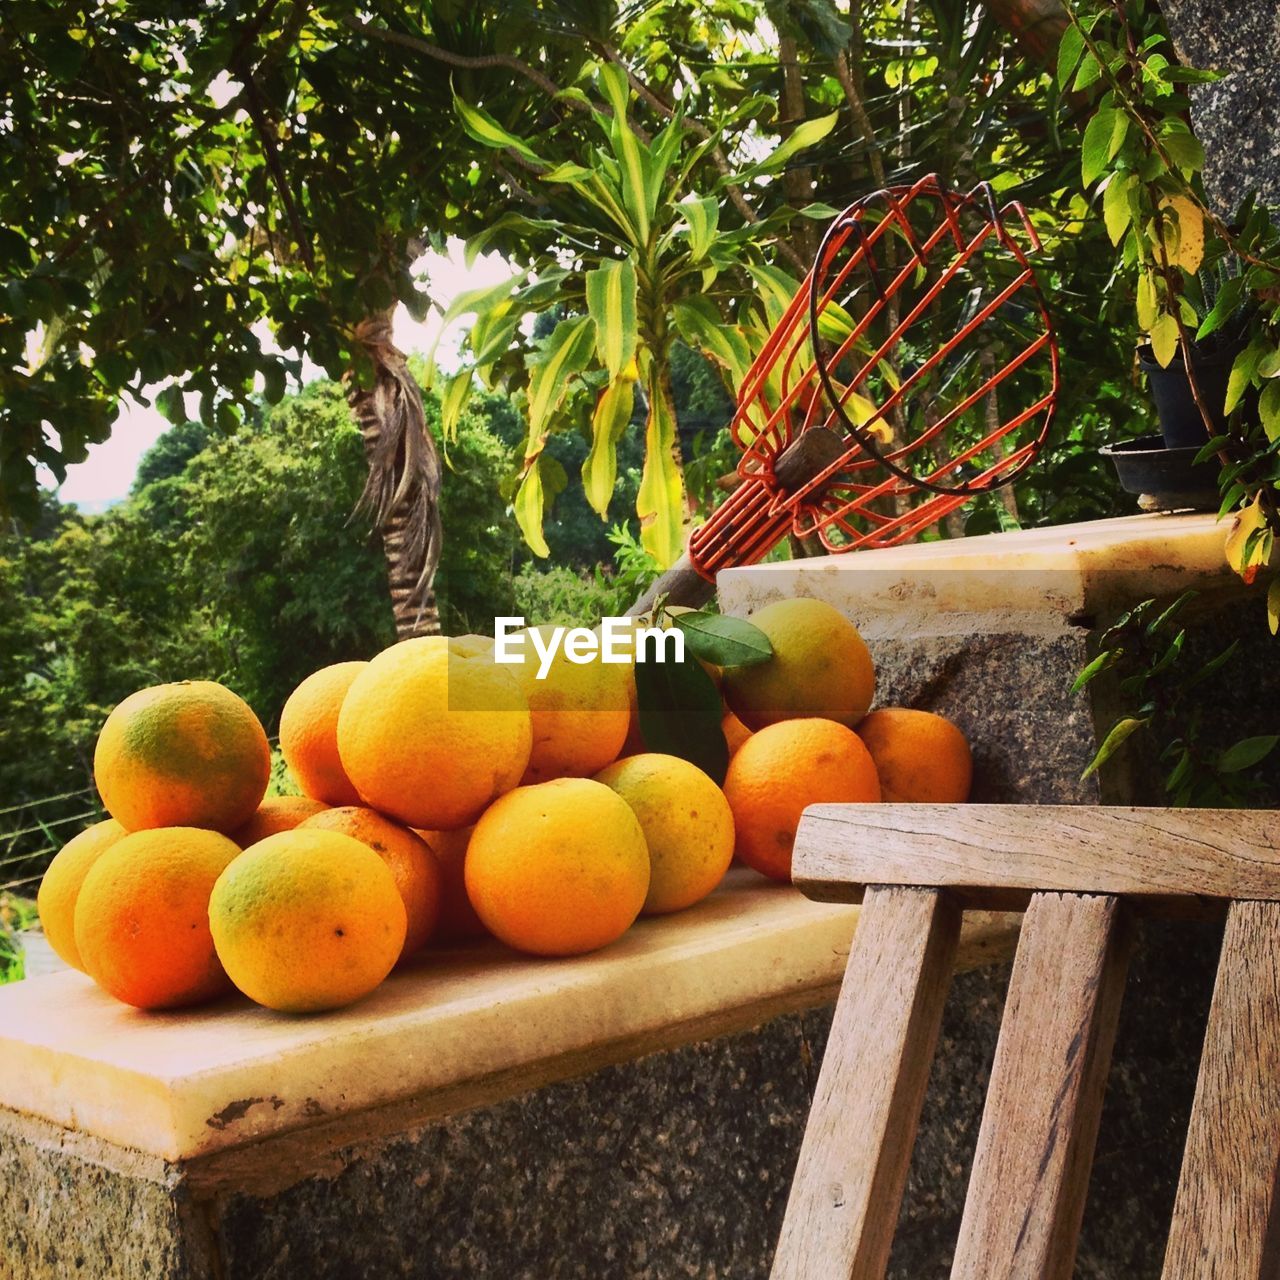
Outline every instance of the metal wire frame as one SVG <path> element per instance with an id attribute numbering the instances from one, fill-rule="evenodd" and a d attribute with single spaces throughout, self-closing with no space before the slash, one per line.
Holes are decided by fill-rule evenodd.
<path id="1" fill-rule="evenodd" d="M 1012 482 L 1033 463 L 1049 433 L 1059 386 L 1058 354 L 1050 315 L 1025 251 L 1006 226 L 1005 218 L 1016 217 L 1033 253 L 1041 247 L 1025 208 L 1015 201 L 998 208 L 991 188 L 983 183 L 964 195 L 948 191 L 934 174 L 911 185 L 888 188 L 856 202 L 834 220 L 824 236 L 814 266 L 743 380 L 730 435 L 744 452 L 737 471 L 744 481 L 690 540 L 690 561 L 707 578 L 726 566 L 757 561 L 787 532 L 818 537 L 830 551 L 893 545 L 916 536 L 973 497 Z M 908 442 L 884 449 L 872 430 L 1007 303 L 1024 291 L 1030 294 L 1043 327 L 1025 346 Z M 1014 261 L 1015 275 L 859 422 L 845 408 L 885 357 L 977 255 L 994 244 Z M 907 466 L 1004 380 L 1044 352 L 1048 354 L 1050 390 L 958 452 L 919 475 Z M 776 479 L 777 461 L 800 432 L 821 425 L 838 433 L 846 451 L 802 486 L 787 493 Z M 867 342 L 870 327 L 941 245 L 952 257 L 876 347 Z M 834 319 L 842 292 L 858 270 L 865 270 L 875 297 L 830 352 L 824 349 L 823 318 Z M 890 233 L 900 236 L 908 251 L 885 284 L 874 251 Z M 932 201 L 941 213 L 928 233 L 918 237 L 907 212 L 916 200 Z M 1039 417 L 1038 430 L 1005 453 L 1000 446 L 1012 433 Z M 856 354 L 861 362 L 848 379 L 838 385 L 832 370 Z M 960 217 L 979 214 L 976 231 L 966 234 Z M 973 461 L 989 450 L 997 456 L 984 465 Z M 963 468 L 979 465 L 977 475 L 963 479 Z"/>

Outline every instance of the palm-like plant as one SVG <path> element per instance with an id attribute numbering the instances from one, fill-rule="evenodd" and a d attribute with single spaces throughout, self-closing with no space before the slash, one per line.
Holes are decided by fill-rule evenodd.
<path id="1" fill-rule="evenodd" d="M 501 381 L 524 398 L 529 429 L 513 509 L 528 543 L 540 556 L 548 553 L 541 527 L 548 502 L 568 479 L 543 450 L 551 433 L 579 426 L 591 439 L 581 478 L 590 504 L 604 517 L 614 490 L 617 442 L 632 420 L 638 390 L 644 406 L 645 460 L 637 502 L 643 545 L 665 566 L 682 551 L 685 508 L 681 447 L 671 380 L 671 352 L 678 337 L 718 362 L 735 385 L 740 380 L 777 304 L 791 296 L 797 281 L 767 263 L 767 247 L 792 210 L 725 229 L 720 226 L 725 189 L 780 170 L 791 157 L 825 135 L 834 123 L 834 115 L 811 120 L 765 158 L 725 176 L 705 162 L 719 144 L 719 133 L 691 127 L 678 107 L 650 137 L 633 119 L 634 94 L 626 72 L 613 62 L 598 66 L 589 84 L 599 93 L 595 101 L 578 85 L 566 92 L 582 109 L 535 145 L 503 127 L 487 111 L 458 99 L 457 113 L 473 139 L 519 160 L 532 174 L 531 213 L 510 212 L 469 243 L 471 253 L 498 243 L 526 264 L 513 282 L 458 298 L 444 319 L 475 315 L 463 348 L 471 359 L 442 389 L 448 431 L 477 378 L 487 386 Z M 554 307 L 566 313 L 544 341 L 523 352 L 514 344 L 523 317 Z M 766 305 L 743 304 L 750 282 L 764 294 Z"/>

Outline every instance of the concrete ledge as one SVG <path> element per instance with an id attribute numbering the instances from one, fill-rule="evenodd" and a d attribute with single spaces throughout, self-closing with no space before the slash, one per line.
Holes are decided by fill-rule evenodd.
<path id="1" fill-rule="evenodd" d="M 1074 617 L 1130 604 L 1147 596 L 1174 594 L 1188 587 L 1234 589 L 1239 583 L 1225 562 L 1224 545 L 1229 525 L 1210 514 L 1160 513 L 855 552 L 849 555 L 787 561 L 727 570 L 718 576 L 719 603 L 726 612 L 743 615 L 775 599 L 801 595 L 824 599 L 849 613 L 870 635 L 913 634 L 925 614 L 932 633 L 964 635 L 971 615 L 981 615 L 987 628 L 1030 634 L 1058 631 Z"/>
<path id="2" fill-rule="evenodd" d="M 493 946 L 427 955 L 353 1008 L 314 1018 L 281 1017 L 238 998 L 188 1013 L 148 1014 L 118 1004 L 78 973 L 56 974 L 0 989 L 0 1106 L 169 1161 L 189 1160 L 290 1131 L 318 1127 L 395 1104 L 408 1104 L 418 1118 L 517 1094 L 551 1078 L 568 1078 L 625 1057 L 740 1029 L 782 1012 L 829 1002 L 839 985 L 858 908 L 813 904 L 788 887 L 774 886 L 742 868 L 710 899 L 686 913 L 643 921 L 619 943 L 595 955 L 568 961 L 540 961 Z M 1014 918 L 981 916 L 968 923 L 965 967 L 1009 954 L 1017 930 Z"/>

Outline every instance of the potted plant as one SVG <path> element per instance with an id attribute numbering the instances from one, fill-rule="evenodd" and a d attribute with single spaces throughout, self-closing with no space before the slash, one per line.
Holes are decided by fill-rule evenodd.
<path id="1" fill-rule="evenodd" d="M 1192 387 L 1180 347 L 1176 348 L 1167 364 L 1162 366 L 1149 342 L 1139 347 L 1139 368 L 1147 377 L 1166 449 L 1193 448 L 1198 452 L 1211 436 Z M 1219 328 L 1202 338 L 1192 336 L 1189 343 L 1191 371 L 1210 418 L 1214 436 L 1226 435 L 1228 427 L 1225 406 L 1232 365 L 1249 341 L 1250 308 L 1246 299 L 1240 299 Z M 1223 294 L 1225 283 L 1242 275 L 1239 259 L 1227 252 L 1211 266 L 1204 266 L 1188 278 L 1183 296 L 1194 311 L 1196 334 Z M 1248 413 L 1251 398 L 1256 412 L 1256 397 L 1246 397 L 1240 411 Z"/>
<path id="2" fill-rule="evenodd" d="M 1104 448 L 1125 487 L 1148 509 L 1180 507 L 1229 511 L 1262 503 L 1280 528 L 1272 452 L 1280 431 L 1280 381 L 1265 385 L 1280 369 L 1275 288 L 1280 276 L 1275 230 L 1267 210 L 1248 201 L 1231 227 L 1213 210 L 1203 186 L 1204 151 L 1188 125 L 1187 86 L 1216 79 L 1217 73 L 1179 65 L 1155 4 L 1126 6 L 1065 0 L 1072 24 L 1063 35 L 1057 71 L 1062 91 L 1097 93 L 1082 143 L 1082 182 L 1100 196 L 1101 212 L 1118 257 L 1116 275 L 1136 282 L 1137 328 L 1143 336 L 1138 368 L 1148 375 L 1161 432 Z"/>
<path id="3" fill-rule="evenodd" d="M 1212 264 L 1184 274 L 1180 305 L 1186 309 L 1186 341 L 1177 343 L 1163 364 L 1149 339 L 1138 347 L 1138 369 L 1146 376 L 1161 432 L 1107 445 L 1101 451 L 1112 462 L 1124 490 L 1136 495 L 1143 510 L 1217 510 L 1221 501 L 1218 478 L 1221 467 L 1215 455 L 1202 456 L 1210 438 L 1225 438 L 1231 429 L 1226 409 L 1232 368 L 1249 343 L 1252 307 L 1236 285 L 1226 292 L 1229 281 L 1241 279 L 1241 262 L 1225 248 Z M 1228 307 L 1220 327 L 1198 336 L 1222 299 Z M 1243 417 L 1257 413 L 1257 395 L 1249 391 L 1234 410 Z M 1190 358 L 1191 377 L 1188 377 L 1184 346 Z"/>

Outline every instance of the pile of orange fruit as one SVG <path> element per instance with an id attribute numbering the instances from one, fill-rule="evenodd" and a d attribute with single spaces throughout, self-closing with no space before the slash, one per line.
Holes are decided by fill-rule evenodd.
<path id="1" fill-rule="evenodd" d="M 308 1012 L 341 1007 L 372 991 L 397 965 L 435 945 L 457 945 L 489 935 L 518 950 L 542 956 L 580 955 L 618 940 L 641 915 L 680 912 L 717 888 L 734 857 L 775 880 L 789 881 L 792 846 L 802 810 L 814 802 L 963 801 L 971 783 L 970 749 L 957 726 L 930 712 L 891 707 L 870 711 L 876 682 L 872 658 L 853 624 L 830 605 L 807 599 L 770 604 L 751 618 L 773 647 L 768 662 L 712 672 L 725 699 L 724 730 L 731 756 L 723 787 L 689 761 L 644 749 L 631 666 L 555 658 L 541 680 L 535 659 L 515 667 L 498 664 L 486 636 L 416 638 L 398 643 L 369 661 L 336 664 L 308 676 L 289 698 L 280 716 L 280 750 L 303 795 L 265 798 L 272 764 L 266 732 L 248 704 L 220 684 L 196 681 L 145 688 L 116 706 L 101 730 L 93 764 L 108 818 L 71 839 L 50 865 L 37 899 L 43 928 L 55 952 L 123 1002 L 149 1009 L 196 1004 L 236 989 L 272 1010 Z"/>

